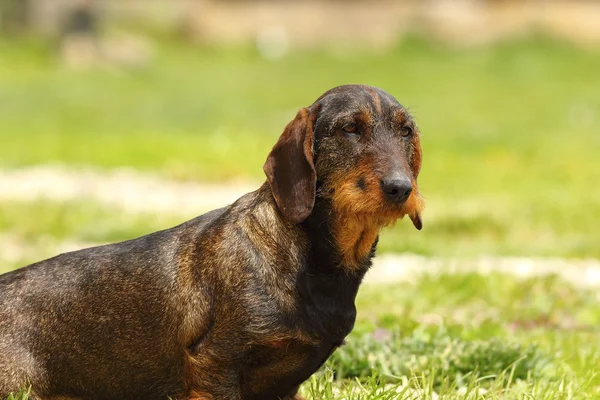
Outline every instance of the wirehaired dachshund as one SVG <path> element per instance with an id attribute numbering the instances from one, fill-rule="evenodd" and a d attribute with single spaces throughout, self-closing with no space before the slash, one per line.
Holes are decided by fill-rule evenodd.
<path id="1" fill-rule="evenodd" d="M 231 205 L 207 213 L 178 226 L 124 242 L 70 252 L 0 276 L 0 398 L 31 384 L 32 398 L 47 400 L 183 399 L 206 400 L 299 400 L 298 387 L 316 371 L 352 331 L 356 316 L 355 295 L 375 253 L 380 229 L 407 215 L 417 229 L 421 229 L 422 200 L 416 183 L 422 161 L 419 130 L 409 112 L 384 90 L 368 86 L 348 85 L 329 90 L 308 107 L 301 109 L 285 129 L 263 164 L 267 182 Z"/>

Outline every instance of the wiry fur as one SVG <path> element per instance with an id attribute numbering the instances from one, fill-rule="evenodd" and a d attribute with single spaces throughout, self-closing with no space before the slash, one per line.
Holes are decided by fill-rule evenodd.
<path id="1" fill-rule="evenodd" d="M 208 213 L 176 227 L 124 242 L 64 254 L 0 276 L 0 399 L 30 381 L 36 400 L 139 399 L 255 400 L 298 399 L 297 387 L 319 368 L 353 328 L 356 312 L 354 301 L 360 284 L 372 261 L 380 228 L 408 214 L 419 229 L 422 203 L 416 184 L 421 162 L 418 131 L 408 112 L 384 91 L 364 86 L 345 86 L 328 91 L 311 106 L 301 110 L 285 130 L 264 164 L 268 182 L 229 206 Z M 378 185 L 384 174 L 401 170 L 413 183 L 413 192 L 402 205 L 388 202 Z M 339 129 L 347 120 L 360 126 L 360 137 L 350 136 Z M 398 132 L 409 124 L 415 133 L 403 138 Z"/>

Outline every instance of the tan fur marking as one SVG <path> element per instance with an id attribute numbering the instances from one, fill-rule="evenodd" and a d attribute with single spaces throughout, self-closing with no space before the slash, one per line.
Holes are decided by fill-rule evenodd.
<path id="1" fill-rule="evenodd" d="M 347 266 L 356 266 L 360 260 L 367 256 L 379 233 L 380 227 L 370 218 L 361 218 L 361 216 L 351 215 L 346 216 L 341 215 L 336 223 L 336 240 L 342 255 L 342 263 Z"/>
<path id="2" fill-rule="evenodd" d="M 340 179 L 334 179 L 333 205 L 336 217 L 333 228 L 335 240 L 342 257 L 342 265 L 351 271 L 360 265 L 360 261 L 367 257 L 378 235 L 381 228 L 392 224 L 406 215 L 419 215 L 423 208 L 423 202 L 418 192 L 417 183 L 413 182 L 413 192 L 404 204 L 397 206 L 388 205 L 379 189 L 379 181 L 373 174 L 369 165 L 363 165 L 356 169 L 350 174 L 346 174 Z M 361 178 L 365 181 L 366 190 L 362 190 L 355 184 Z"/>

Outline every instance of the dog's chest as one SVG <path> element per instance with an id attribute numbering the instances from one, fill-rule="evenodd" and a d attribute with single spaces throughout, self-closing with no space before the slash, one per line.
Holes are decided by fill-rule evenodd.
<path id="1" fill-rule="evenodd" d="M 247 357 L 248 363 L 242 381 L 242 392 L 248 394 L 248 399 L 274 399 L 285 398 L 295 393 L 297 387 L 314 373 L 322 365 L 338 346 L 338 344 L 327 342 L 308 344 L 295 339 L 274 341 L 269 344 L 257 346 L 251 349 Z"/>
<path id="2" fill-rule="evenodd" d="M 285 399 L 294 394 L 298 386 L 319 369 L 337 347 L 343 344 L 344 339 L 353 328 L 356 316 L 356 309 L 354 303 L 358 283 L 341 274 L 324 274 L 310 270 L 306 270 L 294 279 L 296 283 L 291 293 L 283 292 L 262 297 L 260 302 L 254 301 L 246 301 L 247 321 L 242 326 L 246 327 L 245 335 L 251 337 L 254 344 L 241 357 L 245 360 L 240 367 L 242 390 L 247 399 Z M 293 298 L 292 307 L 286 307 L 281 303 L 282 293 L 285 293 L 283 298 Z M 253 290 L 253 296 L 262 291 Z"/>
<path id="3" fill-rule="evenodd" d="M 311 303 L 302 305 L 303 310 L 297 313 L 295 322 L 280 332 L 265 332 L 264 336 L 255 338 L 260 344 L 253 345 L 244 356 L 245 362 L 242 371 L 242 393 L 249 394 L 248 399 L 285 399 L 295 391 L 297 387 L 319 369 L 337 347 L 343 344 L 344 339 L 351 330 L 355 319 L 355 311 L 354 304 L 339 304 L 335 307 L 323 307 Z M 278 315 L 281 325 L 286 325 L 283 321 L 283 315 Z"/>

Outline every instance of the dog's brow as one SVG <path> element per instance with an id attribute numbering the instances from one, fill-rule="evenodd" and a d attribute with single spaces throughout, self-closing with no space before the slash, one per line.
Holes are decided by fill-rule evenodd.
<path id="1" fill-rule="evenodd" d="M 361 110 L 356 110 L 352 111 L 349 111 L 341 112 L 337 114 L 333 117 L 329 126 L 331 128 L 335 127 L 338 124 L 342 121 L 347 120 L 354 119 L 361 114 Z"/>
<path id="2" fill-rule="evenodd" d="M 409 113 L 403 108 L 395 109 L 392 113 L 392 120 L 395 122 L 403 122 L 403 121 L 407 122 L 411 122 L 413 120 L 412 119 Z"/>
<path id="3" fill-rule="evenodd" d="M 374 120 L 373 114 L 366 108 L 365 107 L 361 107 L 360 112 L 359 110 L 358 116 L 362 118 L 364 122 L 366 122 L 369 124 L 373 124 Z"/>

